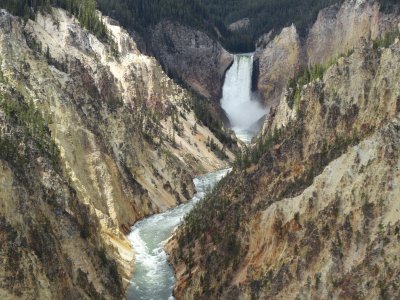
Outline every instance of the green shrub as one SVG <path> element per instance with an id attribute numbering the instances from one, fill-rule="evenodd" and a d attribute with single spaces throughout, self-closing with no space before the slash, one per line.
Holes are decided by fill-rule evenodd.
<path id="1" fill-rule="evenodd" d="M 77 18 L 83 27 L 89 30 L 101 40 L 112 44 L 113 42 L 104 23 L 100 19 L 97 15 L 96 10 L 97 4 L 96 0 L 23 0 L 0 0 L 0 7 L 6 9 L 13 14 L 23 17 L 25 19 L 34 19 L 37 11 L 50 12 L 52 6 L 56 6 L 66 10 Z"/>
<path id="2" fill-rule="evenodd" d="M 125 27 L 136 30 L 145 37 L 144 31 L 162 20 L 171 20 L 200 30 L 221 41 L 229 51 L 239 53 L 255 51 L 255 43 L 259 36 L 273 29 L 279 29 L 294 23 L 303 36 L 317 16 L 320 9 L 342 1 L 342 0 L 254 0 L 250 1 L 246 0 L 122 0 L 98 0 L 100 10 L 118 20 Z M 231 32 L 226 26 L 231 23 L 247 17 L 251 19 L 250 26 L 246 29 Z"/>
<path id="3" fill-rule="evenodd" d="M 218 157 L 221 159 L 227 159 L 228 157 L 225 152 L 223 147 L 221 148 L 215 143 L 214 139 L 208 137 L 206 144 L 216 155 Z"/>
<path id="4" fill-rule="evenodd" d="M 301 71 L 297 73 L 294 78 L 289 79 L 287 86 L 291 92 L 290 96 L 287 99 L 288 105 L 292 110 L 294 106 L 297 111 L 298 109 L 301 96 L 301 93 L 303 86 L 309 83 L 318 79 L 322 79 L 325 72 L 327 68 L 319 64 L 313 66 L 308 68 L 305 68 Z"/>
<path id="5" fill-rule="evenodd" d="M 50 131 L 48 127 L 48 121 L 45 120 L 41 114 L 35 107 L 32 101 L 26 102 L 23 97 L 20 95 L 12 99 L 7 96 L 0 96 L 0 108 L 4 113 L 9 123 L 15 128 L 12 129 L 22 134 L 22 138 L 14 136 L 6 137 L 5 135 L 1 140 L 1 146 L 3 150 L 1 155 L 11 162 L 19 166 L 28 162 L 28 153 L 22 154 L 22 150 L 18 151 L 18 145 L 22 142 L 30 140 L 34 142 L 35 146 L 40 152 L 42 155 L 50 159 L 54 167 L 58 168 L 59 156 L 59 150 L 53 139 L 51 138 Z"/>
<path id="6" fill-rule="evenodd" d="M 13 137 L 5 136 L 0 135 L 0 159 L 8 162 L 14 166 L 20 169 L 28 162 L 28 157 L 22 151 L 18 151 L 18 148 L 20 141 Z"/>
<path id="7" fill-rule="evenodd" d="M 388 48 L 390 46 L 394 43 L 395 39 L 400 37 L 400 34 L 399 30 L 395 30 L 385 34 L 384 37 L 380 38 L 377 39 L 373 41 L 373 45 L 374 49 L 384 48 Z"/>
<path id="8" fill-rule="evenodd" d="M 397 10 L 398 12 L 399 8 L 399 4 L 398 0 L 378 0 L 378 1 L 380 4 L 380 10 L 385 13 L 393 13 Z"/>
<path id="9" fill-rule="evenodd" d="M 192 103 L 194 112 L 198 120 L 202 122 L 206 126 L 210 129 L 210 130 L 220 142 L 230 148 L 232 148 L 236 143 L 226 131 L 222 121 L 218 119 L 220 117 L 213 113 L 213 108 L 211 103 L 207 99 L 196 96 L 193 92 L 192 96 L 193 100 Z"/>

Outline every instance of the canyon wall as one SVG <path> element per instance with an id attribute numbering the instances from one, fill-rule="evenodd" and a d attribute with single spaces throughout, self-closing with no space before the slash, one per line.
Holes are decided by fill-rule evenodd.
<path id="1" fill-rule="evenodd" d="M 201 204 L 186 219 L 165 248 L 171 253 L 170 260 L 176 271 L 178 282 L 174 293 L 178 299 L 396 299 L 400 292 L 398 284 L 399 272 L 398 252 L 399 248 L 400 146 L 399 142 L 400 128 L 400 33 L 388 43 L 375 43 L 365 38 L 353 44 L 354 49 L 332 61 L 322 75 L 296 87 L 298 94 L 291 88 L 284 90 L 278 105 L 266 119 L 264 131 L 254 146 L 238 158 L 233 170 Z M 366 10 L 370 2 L 352 2 L 355 8 L 362 4 Z"/>
<path id="2" fill-rule="evenodd" d="M 125 235 L 133 223 L 149 215 L 163 211 L 191 198 L 194 192 L 192 176 L 225 167 L 234 155 L 226 149 L 224 159 L 207 146 L 207 138 L 213 139 L 221 150 L 224 146 L 196 117 L 192 106 L 193 96 L 166 75 L 156 60 L 139 52 L 132 37 L 114 21 L 101 16 L 109 31 L 113 41 L 103 42 L 82 28 L 78 21 L 59 8 L 48 14 L 38 14 L 35 21 L 16 18 L 1 9 L 0 16 L 0 125 L 1 205 L 0 216 L 2 248 L 0 254 L 4 263 L 0 268 L 0 295 L 4 298 L 32 299 L 79 298 L 122 298 L 132 272 L 134 252 Z"/>
<path id="3" fill-rule="evenodd" d="M 156 57 L 167 70 L 182 80 L 187 85 L 197 92 L 205 97 L 215 101 L 219 101 L 222 95 L 222 87 L 226 71 L 233 62 L 233 55 L 227 52 L 220 44 L 209 37 L 203 32 L 164 20 L 152 28 L 150 35 L 151 41 L 151 47 L 155 53 Z"/>
<path id="4" fill-rule="evenodd" d="M 311 66 L 317 64 L 326 64 L 331 60 L 344 53 L 353 49 L 361 39 L 373 40 L 383 37 L 386 33 L 394 30 L 400 21 L 399 15 L 382 12 L 378 2 L 371 0 L 345 0 L 342 5 L 335 5 L 321 10 L 315 22 L 305 37 L 300 37 L 294 25 L 284 29 L 278 34 L 274 36 L 274 32 L 266 33 L 258 42 L 255 58 L 256 70 L 260 70 L 255 75 L 256 81 L 255 85 L 261 92 L 265 104 L 272 107 L 277 105 L 289 79 L 294 77 L 296 73 L 306 66 Z"/>

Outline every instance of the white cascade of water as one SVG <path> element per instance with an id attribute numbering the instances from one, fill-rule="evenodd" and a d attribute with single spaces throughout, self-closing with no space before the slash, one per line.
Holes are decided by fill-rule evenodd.
<path id="1" fill-rule="evenodd" d="M 252 91 L 251 87 L 252 85 L 253 59 L 253 54 L 237 54 L 234 58 L 234 62 L 230 69 L 227 71 L 223 89 L 223 96 L 221 100 L 221 106 L 227 114 L 233 129 L 239 138 L 247 131 L 248 132 L 255 123 L 266 114 L 267 110 L 260 104 L 258 93 Z"/>

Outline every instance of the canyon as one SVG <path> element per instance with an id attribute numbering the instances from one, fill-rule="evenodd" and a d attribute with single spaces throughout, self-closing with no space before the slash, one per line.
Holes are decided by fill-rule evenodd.
<path id="1" fill-rule="evenodd" d="M 131 225 L 147 216 L 164 211 L 190 199 L 194 193 L 193 176 L 227 167 L 234 156 L 197 117 L 193 109 L 194 96 L 167 76 L 157 61 L 139 51 L 133 38 L 113 20 L 100 16 L 115 40 L 115 45 L 102 42 L 82 27 L 76 19 L 61 9 L 52 9 L 51 13 L 38 13 L 35 20 L 25 21 L 2 10 L 0 16 L 1 103 L 0 107 L 1 151 L 1 223 L 2 257 L 0 297 L 4 299 L 23 298 L 53 299 L 58 298 L 123 298 L 133 270 L 134 250 L 126 235 Z M 210 138 L 219 152 L 212 151 L 207 143 Z"/>
<path id="2" fill-rule="evenodd" d="M 17 16 L 2 8 L 3 3 L 13 10 L 13 2 L 0 2 L 0 254 L 0 299 L 388 299 L 397 299 L 400 294 L 399 278 L 400 202 L 400 6 L 393 0 L 342 0 L 321 10 L 306 31 L 302 23 L 268 30 L 257 41 L 255 53 L 233 54 L 225 49 L 246 31 L 252 32 L 256 15 L 239 19 L 224 28 L 216 15 L 210 16 L 204 7 L 174 2 L 140 1 L 132 7 L 144 20 L 127 23 L 122 1 L 71 1 L 78 10 L 48 0 L 41 6 L 21 6 L 22 15 Z M 110 7 L 109 14 L 121 17 L 121 23 L 135 25 L 125 27 L 96 8 Z M 248 46 L 254 37 L 237 42 L 237 47 Z"/>
<path id="3" fill-rule="evenodd" d="M 166 247 L 178 276 L 174 292 L 177 299 L 395 299 L 399 296 L 398 276 L 399 188 L 399 84 L 399 14 L 384 14 L 376 1 L 349 1 L 339 6 L 330 7 L 322 11 L 304 43 L 297 34 L 295 25 L 285 28 L 277 35 L 270 34 L 264 37 L 256 54 L 255 78 L 265 103 L 273 106 L 263 125 L 262 133 L 250 149 L 237 157 L 233 170 L 198 207 L 188 214 Z"/>

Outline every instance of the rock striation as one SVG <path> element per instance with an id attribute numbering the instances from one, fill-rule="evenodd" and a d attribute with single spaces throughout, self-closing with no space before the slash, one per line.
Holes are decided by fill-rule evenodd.
<path id="1" fill-rule="evenodd" d="M 215 101 L 219 101 L 222 95 L 222 87 L 226 71 L 230 67 L 233 62 L 233 55 L 229 53 L 216 41 L 212 39 L 203 32 L 178 24 L 168 21 L 163 21 L 156 25 L 151 31 L 151 48 L 154 52 L 157 58 L 167 71 L 180 79 L 187 85 L 197 92 L 205 97 Z"/>
<path id="2" fill-rule="evenodd" d="M 315 22 L 306 37 L 300 37 L 294 25 L 284 29 L 274 37 L 271 32 L 260 38 L 255 56 L 256 70 L 260 70 L 255 75 L 257 88 L 261 91 L 265 105 L 272 106 L 277 105 L 289 79 L 293 77 L 301 68 L 318 64 L 326 64 L 331 60 L 348 51 L 352 50 L 362 39 L 373 40 L 381 38 L 388 32 L 392 31 L 400 21 L 399 15 L 394 13 L 381 12 L 379 2 L 371 0 L 345 0 L 342 5 L 335 5 L 321 10 Z"/>
<path id="3" fill-rule="evenodd" d="M 140 53 L 132 37 L 113 20 L 101 16 L 115 42 L 104 43 L 82 28 L 78 21 L 59 8 L 48 14 L 37 14 L 35 21 L 25 21 L 0 10 L 0 169 L 0 221 L 1 259 L 4 263 L 0 267 L 0 299 L 15 299 L 102 298 L 109 299 L 124 298 L 124 290 L 129 282 L 133 264 L 134 251 L 125 235 L 133 223 L 149 215 L 163 211 L 191 198 L 194 192 L 192 179 L 194 175 L 225 167 L 234 154 L 226 150 L 227 160 L 223 160 L 207 147 L 207 138 L 213 139 L 220 149 L 224 147 L 206 126 L 198 121 L 192 108 L 193 95 L 166 76 L 156 59 Z"/>
<path id="4" fill-rule="evenodd" d="M 245 18 L 241 19 L 228 25 L 228 29 L 233 32 L 236 31 L 246 30 L 250 26 L 251 22 L 249 18 Z"/>
<path id="5" fill-rule="evenodd" d="M 400 212 L 399 208 L 400 190 L 400 87 L 400 43 L 397 37 L 387 46 L 377 47 L 375 43 L 362 39 L 354 46 L 354 50 L 332 62 L 322 76 L 300 87 L 300 96 L 295 100 L 292 89 L 285 89 L 279 104 L 266 119 L 264 131 L 253 148 L 239 158 L 231 174 L 223 179 L 211 196 L 191 213 L 166 246 L 171 255 L 170 260 L 176 271 L 178 283 L 174 291 L 178 299 L 396 299 L 400 292 L 398 284 L 399 266 Z M 369 3 L 354 0 L 353 5 L 363 5 L 367 10 Z"/>
<path id="6" fill-rule="evenodd" d="M 271 40 L 272 32 L 266 35 L 258 42 L 266 46 L 262 49 L 258 48 L 256 52 L 254 60 L 255 68 L 254 67 L 255 76 L 253 76 L 255 88 L 260 91 L 264 103 L 268 106 L 273 106 L 277 104 L 282 92 L 287 84 L 288 79 L 293 76 L 304 62 L 304 52 L 302 48 L 300 38 L 294 25 L 290 27 L 284 28 L 279 35 Z"/>

